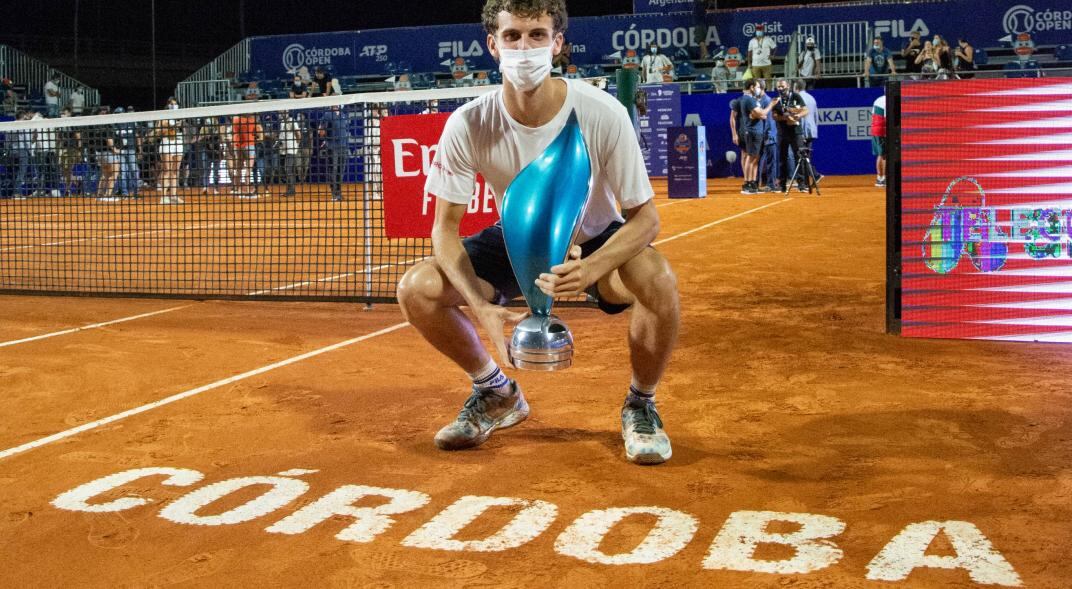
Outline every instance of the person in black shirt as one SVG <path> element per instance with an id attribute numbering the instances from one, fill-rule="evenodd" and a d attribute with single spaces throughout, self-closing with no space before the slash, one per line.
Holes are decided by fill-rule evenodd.
<path id="1" fill-rule="evenodd" d="M 775 107 L 773 117 L 778 125 L 778 136 L 780 168 L 779 172 L 781 188 L 786 187 L 790 171 L 788 154 L 791 149 L 794 157 L 792 161 L 798 161 L 800 157 L 800 150 L 803 144 L 802 121 L 809 111 L 803 98 L 791 88 L 789 82 L 784 78 L 777 81 L 776 89 L 781 99 Z M 805 191 L 801 182 L 798 178 L 798 190 Z"/>
<path id="2" fill-rule="evenodd" d="M 962 79 L 969 79 L 974 77 L 975 65 L 975 50 L 967 40 L 963 38 L 959 38 L 957 47 L 955 51 L 956 62 L 955 63 L 958 77 Z"/>
<path id="3" fill-rule="evenodd" d="M 309 97 L 309 93 L 305 83 L 298 74 L 294 75 L 292 83 L 289 90 L 289 95 L 290 99 L 305 98 Z"/>
<path id="4" fill-rule="evenodd" d="M 917 63 L 917 60 L 923 48 L 920 31 L 915 31 L 911 33 L 911 38 L 901 51 L 901 55 L 905 60 L 905 69 L 912 79 L 919 79 L 922 72 L 922 63 Z"/>
<path id="5" fill-rule="evenodd" d="M 311 97 L 318 97 L 335 95 L 334 80 L 332 76 L 319 67 L 315 70 L 315 74 L 310 86 L 309 93 Z"/>

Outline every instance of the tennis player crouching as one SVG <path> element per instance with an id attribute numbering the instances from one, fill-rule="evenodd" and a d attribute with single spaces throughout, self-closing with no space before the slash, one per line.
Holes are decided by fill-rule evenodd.
<path id="1" fill-rule="evenodd" d="M 570 259 L 540 277 L 536 284 L 548 295 L 563 297 L 587 292 L 597 298 L 602 311 L 613 314 L 632 308 L 628 340 L 633 379 L 620 416 L 627 459 L 638 464 L 657 464 L 671 458 L 671 445 L 655 406 L 655 395 L 679 333 L 679 302 L 675 277 L 666 259 L 649 245 L 660 230 L 653 192 L 628 113 L 613 97 L 579 80 L 551 79 L 551 59 L 562 50 L 568 17 L 564 0 L 487 0 L 482 13 L 489 51 L 500 62 L 504 87 L 462 106 L 448 119 L 425 188 L 437 198 L 432 240 L 435 257 L 410 269 L 399 283 L 398 296 L 405 316 L 434 347 L 458 364 L 473 381 L 473 389 L 455 421 L 442 428 L 435 437 L 436 445 L 446 451 L 474 447 L 484 442 L 493 431 L 515 425 L 526 418 L 530 409 L 517 382 L 505 375 L 482 344 L 474 325 L 459 307 L 466 304 L 491 339 L 505 365 L 509 364 L 503 326 L 524 317 L 500 306 L 521 293 L 510 266 L 499 223 L 463 241 L 459 235 L 460 222 L 473 193 L 476 174 L 482 174 L 499 200 L 514 177 L 544 150 L 563 128 L 571 111 L 576 110 L 592 161 L 592 196 Z"/>

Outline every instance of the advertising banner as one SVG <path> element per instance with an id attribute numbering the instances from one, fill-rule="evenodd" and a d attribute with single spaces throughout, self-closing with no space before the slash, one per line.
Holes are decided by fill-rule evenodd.
<path id="1" fill-rule="evenodd" d="M 767 36 L 777 43 L 782 56 L 798 26 L 828 23 L 867 22 L 873 32 L 884 37 L 888 46 L 898 50 L 915 30 L 925 36 L 939 34 L 951 41 L 962 35 L 977 47 L 994 47 L 1003 39 L 1012 42 L 1019 33 L 1029 33 L 1037 46 L 1067 43 L 1072 33 L 1072 11 L 1067 1 L 1001 0 L 954 0 L 905 4 L 866 4 L 830 7 L 791 7 L 754 10 L 722 11 L 707 14 L 708 28 L 706 42 L 744 50 L 759 24 L 765 25 Z M 467 24 L 252 38 L 251 68 L 276 79 L 300 67 L 329 66 L 336 75 L 384 75 L 386 63 L 407 63 L 414 72 L 448 71 L 442 63 L 459 56 L 472 61 L 475 69 L 490 69 L 496 67 L 487 52 L 486 37 L 474 8 L 473 24 Z M 659 13 L 571 18 L 566 38 L 572 45 L 572 63 L 586 65 L 612 62 L 614 53 L 640 49 L 656 42 L 671 57 L 680 49 L 692 49 L 698 45 L 691 10 L 665 13 L 677 0 L 637 0 L 637 13 L 654 8 Z"/>
<path id="2" fill-rule="evenodd" d="M 665 85 L 640 86 L 640 90 L 647 94 L 648 115 L 638 117 L 639 123 L 642 149 L 649 176 L 667 177 L 667 145 L 668 129 L 681 125 L 681 99 L 680 88 L 676 85 L 669 84 Z"/>
<path id="3" fill-rule="evenodd" d="M 691 12 L 696 0 L 633 0 L 634 12 L 638 14 L 648 13 Z"/>
<path id="4" fill-rule="evenodd" d="M 1069 115 L 1072 77 L 1040 80 L 1006 79 L 906 84 L 902 88 L 902 235 L 902 335 L 911 337 L 968 338 L 1072 343 L 1072 119 Z"/>
<path id="5" fill-rule="evenodd" d="M 705 128 L 692 126 L 694 127 L 678 127 L 669 129 L 670 142 L 668 156 L 669 161 L 668 172 L 668 197 L 673 198 L 702 198 L 707 196 L 706 149 Z"/>
<path id="6" fill-rule="evenodd" d="M 435 196 L 424 191 L 425 182 L 449 113 L 391 116 L 381 120 L 381 140 L 384 193 L 385 234 L 389 238 L 430 238 L 435 212 Z M 461 235 L 471 235 L 494 223 L 499 217 L 493 193 L 482 177 L 478 176 L 474 194 L 461 225 Z"/>

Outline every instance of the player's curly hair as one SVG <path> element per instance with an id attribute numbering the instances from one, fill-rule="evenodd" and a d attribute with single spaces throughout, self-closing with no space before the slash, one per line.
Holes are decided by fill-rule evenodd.
<path id="1" fill-rule="evenodd" d="M 545 14 L 552 16 L 554 33 L 565 33 L 568 23 L 568 15 L 565 0 L 487 0 L 482 11 L 482 19 L 483 25 L 488 34 L 495 35 L 498 29 L 498 16 L 500 12 L 506 11 L 514 15 L 529 18 L 537 18 Z"/>

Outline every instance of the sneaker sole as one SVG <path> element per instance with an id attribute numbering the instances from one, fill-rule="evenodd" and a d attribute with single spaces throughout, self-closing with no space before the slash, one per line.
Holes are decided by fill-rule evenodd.
<path id="1" fill-rule="evenodd" d="M 630 454 L 626 450 L 626 457 L 629 462 L 641 465 L 652 465 L 661 464 L 669 460 L 672 456 L 672 447 L 669 452 L 664 456 L 655 452 L 647 453 Z"/>

